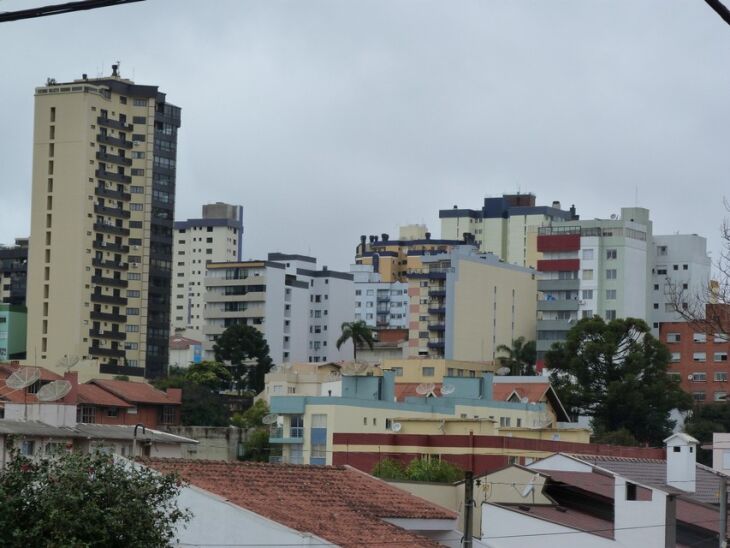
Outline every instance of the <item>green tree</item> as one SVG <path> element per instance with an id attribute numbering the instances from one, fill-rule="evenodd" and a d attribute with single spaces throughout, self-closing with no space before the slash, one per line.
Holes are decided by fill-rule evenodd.
<path id="1" fill-rule="evenodd" d="M 175 502 L 182 486 L 175 475 L 161 475 L 146 468 L 132 468 L 114 461 L 110 455 L 70 453 L 63 451 L 51 458 L 33 462 L 16 453 L 0 475 L 0 530 L 2 534 L 2 546 L 6 548 L 24 548 L 28 546 L 63 547 L 107 547 L 112 548 L 141 547 L 160 548 L 174 545 L 176 526 L 186 523 L 190 516 L 189 512 L 178 508 Z"/>
<path id="2" fill-rule="evenodd" d="M 215 391 L 220 391 L 229 387 L 233 378 L 231 372 L 221 362 L 207 361 L 201 361 L 203 362 L 190 364 L 184 374 L 185 379 L 191 383 L 206 386 Z"/>
<path id="3" fill-rule="evenodd" d="M 171 367 L 167 377 L 156 379 L 153 384 L 156 388 L 163 390 L 170 388 L 182 388 L 181 419 L 182 424 L 186 426 L 228 426 L 230 422 L 230 412 L 224 403 L 221 395 L 210 385 L 216 385 L 212 378 L 202 373 L 208 369 L 194 370 L 194 374 L 189 374 L 189 369 L 180 367 Z"/>
<path id="4" fill-rule="evenodd" d="M 374 467 L 371 473 L 374 476 L 387 480 L 402 480 L 407 479 L 405 467 L 400 461 L 394 459 L 386 458 L 379 461 Z"/>
<path id="5" fill-rule="evenodd" d="M 694 437 L 700 442 L 700 445 L 707 444 L 712 444 L 714 432 L 722 433 L 730 431 L 730 404 L 723 402 L 713 403 L 699 405 L 690 413 L 685 421 L 685 432 Z M 712 466 L 712 451 L 698 448 L 698 461 L 704 464 Z"/>
<path id="6" fill-rule="evenodd" d="M 452 483 L 464 479 L 464 474 L 462 470 L 456 466 L 446 461 L 426 458 L 416 458 L 411 461 L 406 469 L 406 475 L 408 480 L 415 481 Z"/>
<path id="7" fill-rule="evenodd" d="M 612 432 L 603 432 L 593 436 L 590 442 L 602 444 L 628 446 L 639 446 L 640 444 L 629 430 L 625 428 L 620 429 Z"/>
<path id="8" fill-rule="evenodd" d="M 642 320 L 629 318 L 606 322 L 600 317 L 581 319 L 568 333 L 565 342 L 556 343 L 546 355 L 546 365 L 552 370 L 551 381 L 566 408 L 574 415 L 586 415 L 592 418 L 592 425 L 597 436 L 626 428 L 638 442 L 660 445 L 665 437 L 671 434 L 674 423 L 668 416 L 672 409 L 685 410 L 691 408 L 691 397 L 680 389 L 679 382 L 668 375 L 669 352 L 665 346 L 652 336 L 646 323 Z"/>
<path id="9" fill-rule="evenodd" d="M 244 443 L 244 455 L 243 460 L 262 461 L 268 461 L 271 450 L 269 439 L 269 427 L 263 423 L 262 419 L 269 413 L 269 408 L 264 400 L 257 400 L 251 407 L 244 412 L 235 414 L 232 420 L 232 424 L 239 427 L 247 429 L 246 441 Z"/>
<path id="10" fill-rule="evenodd" d="M 509 367 L 511 375 L 536 375 L 535 365 L 537 360 L 536 344 L 535 341 L 526 341 L 525 337 L 522 336 L 512 341 L 511 347 L 506 345 L 499 345 L 496 349 L 497 352 L 502 352 L 508 354 L 497 358 L 499 364 L 503 367 Z"/>
<path id="11" fill-rule="evenodd" d="M 272 365 L 272 361 L 269 355 L 269 347 L 262 333 L 253 327 L 249 326 L 236 324 L 226 329 L 218 338 L 213 348 L 216 360 L 220 362 L 230 362 L 234 381 L 240 395 L 245 387 L 259 393 L 265 388 L 265 376 L 269 371 Z"/>
<path id="12" fill-rule="evenodd" d="M 366 345 L 372 350 L 375 341 L 372 330 L 365 321 L 360 320 L 352 322 L 344 322 L 341 326 L 341 334 L 336 343 L 338 351 L 347 340 L 352 340 L 353 344 L 353 359 L 357 360 L 357 350 L 358 346 L 363 347 Z"/>

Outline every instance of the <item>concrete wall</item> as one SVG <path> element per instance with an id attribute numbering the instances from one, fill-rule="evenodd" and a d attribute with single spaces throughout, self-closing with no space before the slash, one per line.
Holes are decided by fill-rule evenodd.
<path id="1" fill-rule="evenodd" d="M 208 460 L 216 460 L 233 462 L 237 460 L 240 444 L 245 441 L 247 437 L 244 429 L 236 427 L 210 427 L 191 426 L 167 427 L 166 432 L 193 439 L 200 442 L 196 445 L 182 445 L 182 458 Z"/>

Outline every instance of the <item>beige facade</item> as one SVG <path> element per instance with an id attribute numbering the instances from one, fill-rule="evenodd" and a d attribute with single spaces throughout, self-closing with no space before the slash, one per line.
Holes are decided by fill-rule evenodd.
<path id="1" fill-rule="evenodd" d="M 28 278 L 28 360 L 51 369 L 64 369 L 69 362 L 79 360 L 76 367 L 82 378 L 100 373 L 155 377 L 163 373 L 167 363 L 176 136 L 180 121 L 180 109 L 165 102 L 165 95 L 155 87 L 138 85 L 117 75 L 117 67 L 111 77 L 60 84 L 50 80 L 47 86 L 36 88 L 35 105 L 31 231 Z"/>
<path id="2" fill-rule="evenodd" d="M 494 255 L 474 253 L 472 248 L 465 246 L 453 250 L 450 254 L 425 257 L 422 269 L 417 273 L 413 273 L 409 282 L 410 310 L 409 357 L 426 357 L 479 362 L 496 360 L 497 347 L 503 344 L 509 346 L 513 340 L 521 336 L 533 341 L 536 336 L 536 308 L 537 288 L 534 270 L 500 262 Z"/>
<path id="3" fill-rule="evenodd" d="M 381 366 L 382 371 L 391 370 L 395 372 L 396 384 L 409 383 L 442 383 L 445 377 L 449 376 L 460 377 L 480 377 L 487 372 L 494 372 L 498 366 L 491 362 L 479 362 L 455 360 L 420 358 L 402 359 L 385 360 Z"/>

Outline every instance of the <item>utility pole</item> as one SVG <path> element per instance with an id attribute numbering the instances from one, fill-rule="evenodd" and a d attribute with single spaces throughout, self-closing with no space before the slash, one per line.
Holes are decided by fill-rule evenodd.
<path id="1" fill-rule="evenodd" d="M 474 503 L 473 496 L 473 491 L 474 479 L 472 471 L 465 471 L 465 490 L 464 507 L 465 511 L 464 518 L 464 527 L 463 548 L 472 548 L 472 528 Z"/>
<path id="2" fill-rule="evenodd" d="M 719 548 L 726 548 L 727 546 L 726 540 L 727 536 L 727 478 L 724 474 L 720 476 L 719 497 L 719 510 L 720 514 L 719 535 Z"/>

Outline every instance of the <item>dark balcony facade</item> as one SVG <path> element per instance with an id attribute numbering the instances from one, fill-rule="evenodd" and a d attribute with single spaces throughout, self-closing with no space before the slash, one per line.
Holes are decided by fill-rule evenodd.
<path id="1" fill-rule="evenodd" d="M 131 201 L 131 194 L 123 192 L 100 186 L 95 187 L 95 194 L 98 196 L 125 201 Z"/>
<path id="2" fill-rule="evenodd" d="M 132 159 L 122 156 L 101 152 L 96 152 L 96 159 L 100 161 L 105 162 L 117 164 L 125 166 L 132 166 Z"/>
<path id="3" fill-rule="evenodd" d="M 94 338 L 103 339 L 107 339 L 111 340 L 122 341 L 126 340 L 126 335 L 124 332 L 114 331 L 107 331 L 105 330 L 99 331 L 91 329 L 89 333 L 90 337 Z"/>
<path id="4" fill-rule="evenodd" d="M 123 183 L 129 184 L 132 180 L 131 176 L 128 176 L 118 173 L 111 172 L 99 169 L 98 168 L 95 172 L 96 177 L 107 180 Z"/>
<path id="5" fill-rule="evenodd" d="M 126 288 L 128 284 L 127 280 L 118 279 L 99 276 L 92 276 L 91 281 L 95 284 L 113 287 L 117 287 Z"/>
<path id="6" fill-rule="evenodd" d="M 92 265 L 96 267 L 109 269 L 120 270 L 125 271 L 129 269 L 129 264 L 120 262 L 105 260 L 95 259 L 92 260 Z"/>
<path id="7" fill-rule="evenodd" d="M 101 294 L 99 293 L 92 293 L 91 298 L 92 302 L 108 304 L 119 305 L 127 305 L 127 298 L 119 296 Z"/>
<path id="8" fill-rule="evenodd" d="M 433 307 L 429 306 L 428 311 L 429 314 L 440 315 L 445 315 L 446 309 L 445 307 Z"/>
<path id="9" fill-rule="evenodd" d="M 92 320 L 108 321 L 109 322 L 126 323 L 126 316 L 124 315 L 112 313 L 107 313 L 95 311 L 91 311 L 90 316 Z"/>
<path id="10" fill-rule="evenodd" d="M 435 289 L 433 290 L 429 290 L 428 293 L 429 297 L 440 298 L 442 298 L 446 296 L 446 290 L 444 289 Z"/>
<path id="11" fill-rule="evenodd" d="M 95 240 L 92 245 L 94 249 L 113 252 L 124 253 L 129 253 L 129 246 L 125 245 L 119 245 L 111 242 L 107 242 L 99 241 Z"/>
<path id="12" fill-rule="evenodd" d="M 126 219 L 130 218 L 131 213 L 122 209 L 118 208 L 112 208 L 95 204 L 94 207 L 94 212 L 101 215 L 106 215 Z"/>
<path id="13" fill-rule="evenodd" d="M 432 323 L 428 325 L 428 329 L 429 331 L 438 332 L 444 332 L 445 330 L 445 324 L 441 323 Z"/>
<path id="14" fill-rule="evenodd" d="M 125 356 L 125 352 L 123 349 L 103 348 L 105 347 L 90 346 L 89 351 L 90 355 L 94 356 L 117 357 L 123 358 Z"/>
<path id="15" fill-rule="evenodd" d="M 100 116 L 96 118 L 99 125 L 112 128 L 123 131 L 133 131 L 133 124 L 127 124 L 118 120 L 115 120 L 108 117 Z"/>
<path id="16" fill-rule="evenodd" d="M 445 347 L 445 342 L 442 340 L 429 340 L 427 344 L 428 348 L 438 350 L 443 350 Z"/>
<path id="17" fill-rule="evenodd" d="M 144 368 L 138 367 L 132 367 L 124 365 L 120 365 L 115 363 L 110 363 L 106 364 L 102 363 L 98 365 L 100 373 L 115 375 L 123 375 L 131 377 L 143 377 L 145 373 Z"/>
<path id="18" fill-rule="evenodd" d="M 108 234 L 128 236 L 129 234 L 129 229 L 105 223 L 100 223 L 98 222 L 93 224 L 93 227 L 95 231 Z"/>
<path id="19" fill-rule="evenodd" d="M 113 137 L 106 135 L 98 134 L 97 137 L 98 142 L 101 143 L 124 148 L 129 149 L 133 148 L 133 142 Z"/>

